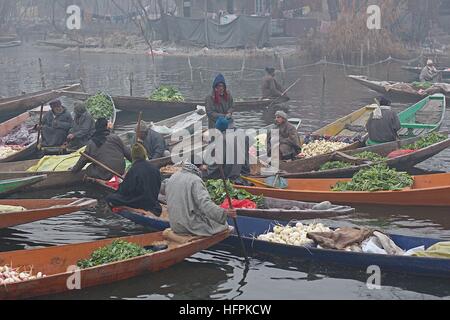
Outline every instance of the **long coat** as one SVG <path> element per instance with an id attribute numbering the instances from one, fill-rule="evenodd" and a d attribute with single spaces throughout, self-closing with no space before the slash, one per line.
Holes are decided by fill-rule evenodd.
<path id="1" fill-rule="evenodd" d="M 51 111 L 46 113 L 42 121 L 42 146 L 47 147 L 58 147 L 62 145 L 66 142 L 69 130 L 70 130 L 73 124 L 73 120 L 71 115 L 65 107 L 63 107 L 63 112 L 59 114 L 55 114 Z"/>

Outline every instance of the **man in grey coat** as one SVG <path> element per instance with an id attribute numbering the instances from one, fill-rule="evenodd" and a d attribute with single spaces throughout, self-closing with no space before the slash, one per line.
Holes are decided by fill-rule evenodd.
<path id="1" fill-rule="evenodd" d="M 69 148 L 74 149 L 78 149 L 86 145 L 89 140 L 95 132 L 95 122 L 94 120 L 87 110 L 84 103 L 77 102 L 74 107 L 74 111 L 75 115 L 73 126 L 69 131 L 69 135 L 67 136 L 67 140 L 69 143 Z"/>
<path id="2" fill-rule="evenodd" d="M 51 111 L 47 112 L 43 118 L 42 125 L 42 147 L 59 147 L 63 145 L 66 141 L 68 133 L 72 126 L 73 122 L 72 116 L 68 111 L 62 104 L 60 100 L 55 100 L 50 103 Z"/>
<path id="3" fill-rule="evenodd" d="M 181 171 L 173 175 L 164 185 L 165 193 L 167 199 L 170 225 L 173 232 L 182 235 L 211 236 L 227 230 L 229 227 L 227 223 L 227 217 L 236 218 L 236 211 L 229 209 L 222 209 L 213 202 L 205 185 L 201 177 L 201 171 L 194 165 L 189 163 L 185 163 Z"/>

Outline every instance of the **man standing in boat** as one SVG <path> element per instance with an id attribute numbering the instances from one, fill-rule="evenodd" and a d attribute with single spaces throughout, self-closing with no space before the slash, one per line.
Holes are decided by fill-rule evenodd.
<path id="1" fill-rule="evenodd" d="M 219 118 L 224 117 L 229 121 L 229 127 L 230 129 L 234 128 L 233 112 L 234 104 L 233 98 L 231 94 L 227 89 L 226 81 L 223 75 L 219 74 L 215 79 L 213 83 L 213 90 L 212 94 L 206 97 L 206 110 L 208 117 L 208 125 L 209 129 L 214 129 Z"/>
<path id="2" fill-rule="evenodd" d="M 78 102 L 74 106 L 74 112 L 75 116 L 73 126 L 70 130 L 67 139 L 68 144 L 70 149 L 78 149 L 85 146 L 95 132 L 95 121 L 92 116 L 88 112 L 84 103 Z"/>
<path id="3" fill-rule="evenodd" d="M 438 77 L 439 73 L 434 65 L 433 61 L 432 60 L 428 60 L 427 62 L 427 66 L 424 67 L 420 75 L 420 81 L 423 82 L 434 82 L 437 77 Z"/>
<path id="4" fill-rule="evenodd" d="M 263 79 L 262 86 L 262 99 L 276 99 L 278 103 L 286 102 L 290 100 L 287 96 L 283 94 L 285 90 L 282 87 L 275 78 L 275 69 L 271 67 L 266 67 L 266 75 Z"/>
<path id="5" fill-rule="evenodd" d="M 42 130 L 42 147 L 59 147 L 63 145 L 66 141 L 67 136 L 69 131 L 72 127 L 73 123 L 72 117 L 70 113 L 62 104 L 60 100 L 54 100 L 50 102 L 51 112 L 47 112 L 43 118 L 41 130 Z"/>
<path id="6" fill-rule="evenodd" d="M 371 145 L 395 141 L 399 139 L 398 132 L 401 128 L 401 124 L 398 116 L 396 112 L 391 109 L 391 102 L 383 97 L 379 102 L 379 106 L 375 110 L 370 116 L 366 126 L 368 132 L 369 138 L 366 144 Z"/>

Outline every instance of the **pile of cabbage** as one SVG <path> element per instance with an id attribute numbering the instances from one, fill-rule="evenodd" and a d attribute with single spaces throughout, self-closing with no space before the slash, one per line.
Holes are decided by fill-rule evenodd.
<path id="1" fill-rule="evenodd" d="M 153 92 L 149 99 L 152 100 L 156 101 L 173 102 L 182 102 L 185 100 L 181 92 L 174 88 L 170 86 L 161 86 Z"/>

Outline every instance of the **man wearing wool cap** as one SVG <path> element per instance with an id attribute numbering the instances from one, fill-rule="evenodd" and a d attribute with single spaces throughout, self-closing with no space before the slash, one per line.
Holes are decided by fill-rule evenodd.
<path id="1" fill-rule="evenodd" d="M 275 124 L 275 129 L 279 129 L 279 144 L 280 160 L 291 160 L 295 159 L 297 155 L 301 152 L 301 141 L 298 133 L 296 128 L 292 124 L 288 122 L 288 118 L 287 114 L 283 111 L 277 111 L 275 115 L 276 115 Z M 269 139 L 269 143 L 271 142 Z"/>

